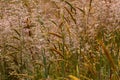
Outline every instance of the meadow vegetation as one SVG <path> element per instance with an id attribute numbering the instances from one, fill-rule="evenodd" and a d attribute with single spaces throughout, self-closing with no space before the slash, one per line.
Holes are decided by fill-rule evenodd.
<path id="1" fill-rule="evenodd" d="M 0 0 L 0 80 L 120 80 L 120 0 Z"/>

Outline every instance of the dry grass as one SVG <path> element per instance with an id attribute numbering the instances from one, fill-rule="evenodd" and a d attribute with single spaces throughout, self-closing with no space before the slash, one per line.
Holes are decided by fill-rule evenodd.
<path id="1" fill-rule="evenodd" d="M 119 80 L 120 76 L 120 70 L 119 72 L 120 62 L 120 7 L 119 9 L 120 1 L 118 0 L 62 0 L 0 0 L 0 58 L 0 80 Z"/>

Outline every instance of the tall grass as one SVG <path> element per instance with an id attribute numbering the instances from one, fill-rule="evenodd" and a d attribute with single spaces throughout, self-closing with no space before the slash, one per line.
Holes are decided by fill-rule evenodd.
<path id="1" fill-rule="evenodd" d="M 46 0 L 44 1 L 40 0 L 40 2 L 37 0 L 29 1 L 31 0 L 23 0 L 19 2 L 27 15 L 27 18 L 23 18 L 19 16 L 18 25 L 15 25 L 13 21 L 10 26 L 6 33 L 0 24 L 0 31 L 1 29 L 0 36 L 0 80 L 119 80 L 120 76 L 120 70 L 119 72 L 120 62 L 120 27 L 120 23 L 116 16 L 120 16 L 116 14 L 111 14 L 109 9 L 114 3 L 105 2 L 104 4 L 105 10 L 102 6 L 100 11 L 99 5 L 101 5 L 102 1 L 95 0 L 83 1 L 76 0 L 72 1 L 67 0 L 53 1 Z M 1 1 L 0 3 L 14 4 L 14 5 L 18 2 L 5 1 Z M 39 13 L 39 9 L 44 10 Z M 6 7 L 2 6 L 3 9 L 8 8 Z M 37 12 L 38 13 L 34 13 L 34 11 Z"/>

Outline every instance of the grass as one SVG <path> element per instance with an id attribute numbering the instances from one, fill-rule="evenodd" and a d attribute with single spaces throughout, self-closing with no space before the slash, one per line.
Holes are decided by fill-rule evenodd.
<path id="1" fill-rule="evenodd" d="M 87 2 L 79 3 L 78 0 L 72 1 L 63 0 L 59 1 L 43 1 L 45 2 L 35 0 L 31 1 L 27 0 L 18 1 L 22 5 L 21 8 L 27 10 L 22 13 L 27 14 L 27 18 L 23 18 L 19 16 L 18 23 L 17 25 L 14 24 L 15 22 L 10 23 L 10 27 L 5 32 L 4 28 L 0 27 L 1 32 L 0 33 L 0 80 L 119 80 L 120 76 L 120 70 L 119 72 L 120 62 L 120 20 L 115 16 L 119 16 L 114 11 L 111 15 L 110 10 L 115 3 L 107 3 L 105 2 L 103 8 L 100 4 L 103 2 L 95 0 L 91 0 Z M 12 5 L 18 2 L 5 1 L 0 1 L 1 4 L 7 3 Z M 0 6 L 4 10 L 8 6 Z M 39 14 L 40 9 L 44 10 Z M 34 8 L 37 11 L 34 14 Z M 1 15 L 5 16 L 3 13 Z M 100 10 L 99 6 L 101 6 Z M 77 1 L 77 6 L 76 4 Z"/>

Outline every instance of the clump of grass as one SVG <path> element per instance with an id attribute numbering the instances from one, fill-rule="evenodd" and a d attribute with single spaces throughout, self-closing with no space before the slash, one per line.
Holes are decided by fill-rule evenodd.
<path id="1" fill-rule="evenodd" d="M 110 13 L 109 9 L 107 8 L 111 5 L 107 6 L 106 12 L 101 10 L 94 4 L 102 4 L 102 2 L 100 1 L 89 0 L 89 2 L 81 2 L 80 4 L 78 0 L 72 1 L 63 0 L 57 1 L 52 1 L 46 0 L 42 2 L 47 5 L 43 5 L 36 0 L 31 1 L 27 0 L 22 0 L 21 4 L 23 5 L 27 12 L 27 17 L 23 24 L 19 21 L 19 27 L 15 27 L 15 28 L 11 26 L 10 30 L 9 35 L 5 33 L 1 34 L 0 39 L 1 40 L 0 45 L 0 80 L 70 80 L 68 79 L 75 80 L 119 80 L 120 54 L 119 56 L 120 50 L 120 34 L 119 21 L 115 22 L 109 21 Z M 46 7 L 45 11 L 40 11 L 42 12 L 37 11 L 38 14 L 36 18 L 33 18 L 34 9 L 35 5 L 34 4 L 37 4 L 35 9 L 39 10 L 39 7 Z M 115 15 L 113 14 L 112 18 L 115 19 Z M 51 2 L 55 6 L 50 6 Z M 115 26 L 115 28 L 111 28 L 110 26 Z M 32 8 L 32 2 L 34 6 Z M 50 7 L 51 9 L 46 8 Z M 78 3 L 76 6 L 76 2 Z M 104 15 L 107 13 L 108 15 Z M 104 3 L 107 4 L 109 3 Z"/>

